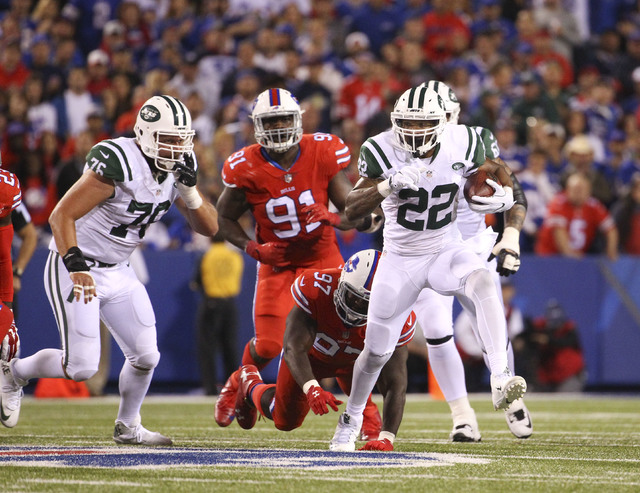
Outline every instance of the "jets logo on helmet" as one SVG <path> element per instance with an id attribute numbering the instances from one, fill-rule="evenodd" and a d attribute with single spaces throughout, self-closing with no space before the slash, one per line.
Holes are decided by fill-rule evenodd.
<path id="1" fill-rule="evenodd" d="M 350 257 L 343 268 L 337 288 L 334 294 L 334 302 L 337 314 L 347 327 L 359 327 L 365 325 L 367 321 L 367 313 L 371 287 L 380 257 L 380 252 L 373 249 L 361 251 Z"/>
<path id="2" fill-rule="evenodd" d="M 187 108 L 180 100 L 167 95 L 154 96 L 145 102 L 138 114 L 134 128 L 136 139 L 143 153 L 154 161 L 155 166 L 162 171 L 171 172 L 176 164 L 184 161 L 184 154 L 193 151 L 193 139 L 195 132 L 191 127 L 191 116 Z"/>
<path id="3" fill-rule="evenodd" d="M 277 88 L 272 88 L 261 93 L 255 100 L 251 116 L 253 121 L 256 141 L 262 146 L 270 150 L 281 153 L 286 151 L 300 142 L 303 133 L 302 124 L 302 111 L 296 98 L 288 90 Z"/>
<path id="4" fill-rule="evenodd" d="M 143 120 L 147 122 L 154 122 L 160 120 L 160 112 L 154 107 L 150 105 L 147 105 L 142 107 L 140 111 L 140 115 Z"/>
<path id="5" fill-rule="evenodd" d="M 453 90 L 443 82 L 431 80 L 422 85 L 431 89 L 432 89 L 442 97 L 447 118 L 447 122 L 457 124 L 459 119 L 460 109 L 460 103 Z"/>
<path id="6" fill-rule="evenodd" d="M 443 99 L 437 92 L 423 85 L 407 90 L 396 102 L 391 118 L 395 141 L 400 148 L 410 152 L 417 157 L 423 156 L 430 150 L 435 147 L 446 123 L 446 116 Z"/>

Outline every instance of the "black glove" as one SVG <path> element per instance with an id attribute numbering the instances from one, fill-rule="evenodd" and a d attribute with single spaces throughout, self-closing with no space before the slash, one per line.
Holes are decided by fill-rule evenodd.
<path id="1" fill-rule="evenodd" d="M 197 182 L 197 172 L 195 168 L 195 163 L 191 154 L 192 153 L 185 153 L 183 157 L 184 157 L 184 163 L 176 163 L 173 170 L 176 175 L 179 182 L 188 187 L 195 187 Z"/>

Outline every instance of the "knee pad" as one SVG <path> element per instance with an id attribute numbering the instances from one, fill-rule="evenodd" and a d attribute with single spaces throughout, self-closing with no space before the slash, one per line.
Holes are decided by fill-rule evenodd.
<path id="1" fill-rule="evenodd" d="M 357 361 L 362 371 L 370 374 L 375 373 L 381 369 L 389 359 L 393 353 L 393 351 L 383 354 L 376 354 L 372 352 L 365 346 Z"/>
<path id="2" fill-rule="evenodd" d="M 267 361 L 269 361 L 279 356 L 282 349 L 281 345 L 274 341 L 270 340 L 254 340 L 254 346 L 256 354 L 261 358 Z"/>
<path id="3" fill-rule="evenodd" d="M 464 294 L 468 297 L 472 299 L 476 298 L 482 300 L 488 297 L 497 296 L 497 294 L 491 274 L 487 269 L 480 269 L 470 273 L 465 281 Z"/>
<path id="4" fill-rule="evenodd" d="M 65 374 L 74 381 L 79 382 L 85 381 L 92 377 L 98 370 L 98 365 L 96 364 L 95 366 L 91 365 L 86 362 L 83 362 L 80 364 L 69 362 L 64 369 Z"/>
<path id="5" fill-rule="evenodd" d="M 397 291 L 392 285 L 386 284 L 388 285 L 381 285 L 378 291 L 375 291 L 370 301 L 370 309 L 379 319 L 386 320 L 392 317 L 396 314 L 397 306 Z"/>
<path id="6" fill-rule="evenodd" d="M 130 360 L 130 364 L 135 368 L 141 370 L 145 370 L 149 371 L 155 368 L 159 362 L 160 358 L 160 354 L 157 350 L 153 352 L 148 353 L 141 355 L 136 355 L 133 360 Z"/>

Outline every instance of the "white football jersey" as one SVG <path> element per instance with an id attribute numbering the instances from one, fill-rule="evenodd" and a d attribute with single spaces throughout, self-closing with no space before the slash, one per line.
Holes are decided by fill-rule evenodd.
<path id="1" fill-rule="evenodd" d="M 394 144 L 393 131 L 389 130 L 370 138 L 362 145 L 359 158 L 359 174 L 364 177 L 385 179 L 407 166 L 425 166 L 428 170 L 422 174 L 417 191 L 406 188 L 385 198 L 381 205 L 385 215 L 384 240 L 385 249 L 404 255 L 422 255 L 436 252 L 454 237 L 454 221 L 456 221 L 460 187 L 463 176 L 485 162 L 485 150 L 483 142 L 474 130 L 464 125 L 447 124 L 444 128 L 431 158 L 423 159 L 415 158 L 408 152 L 398 149 Z"/>
<path id="2" fill-rule="evenodd" d="M 486 229 L 485 216 L 484 214 L 477 213 L 471 210 L 463 194 L 462 185 L 461 187 L 458 199 L 457 222 L 457 226 L 462 236 L 465 240 L 481 233 Z M 492 159 L 499 157 L 499 149 L 497 141 L 492 132 L 484 127 L 475 126 L 471 127 L 480 137 L 484 145 L 487 158 Z"/>
<path id="3" fill-rule="evenodd" d="M 100 142 L 93 147 L 86 158 L 85 173 L 94 172 L 106 178 L 112 179 L 115 185 L 115 192 L 113 196 L 97 206 L 76 222 L 77 242 L 85 256 L 107 263 L 119 263 L 127 260 L 136 246 L 142 242 L 147 228 L 150 224 L 159 220 L 168 210 L 178 195 L 174 175 L 169 172 L 160 184 L 155 180 L 149 165 L 134 138 L 118 138 Z M 49 249 L 58 251 L 53 238 Z"/>

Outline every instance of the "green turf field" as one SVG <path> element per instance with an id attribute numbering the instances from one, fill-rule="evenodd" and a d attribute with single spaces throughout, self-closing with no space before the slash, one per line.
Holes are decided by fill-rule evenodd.
<path id="1" fill-rule="evenodd" d="M 502 412 L 492 411 L 489 394 L 472 396 L 482 434 L 481 444 L 454 444 L 447 441 L 451 425 L 447 404 L 421 395 L 410 395 L 394 453 L 325 454 L 337 421 L 337 412 L 323 417 L 309 416 L 301 429 L 286 433 L 277 431 L 269 421 L 260 420 L 252 431 L 241 430 L 236 423 L 221 429 L 213 422 L 213 398 L 178 396 L 149 396 L 143 407 L 143 422 L 147 428 L 172 436 L 175 445 L 170 449 L 152 450 L 150 456 L 136 454 L 149 452 L 138 447 L 115 447 L 111 437 L 118 399 L 111 397 L 71 401 L 24 399 L 19 426 L 13 429 L 0 428 L 0 492 L 72 491 L 76 492 L 135 491 L 332 492 L 372 492 L 376 491 L 455 492 L 640 492 L 640 398 L 532 394 L 527 400 L 534 424 L 533 437 L 521 441 L 510 435 Z M 65 464 L 64 460 L 87 456 L 93 463 L 89 465 Z M 240 449 L 252 449 L 250 463 L 238 461 Z M 119 464 L 100 463 L 101 458 L 114 454 Z M 179 459 L 168 465 L 161 462 L 174 452 Z"/>

